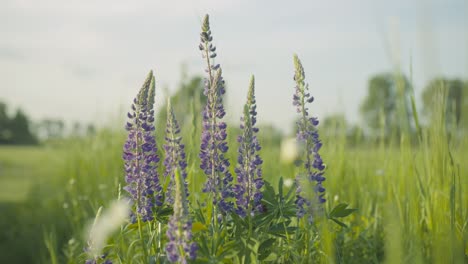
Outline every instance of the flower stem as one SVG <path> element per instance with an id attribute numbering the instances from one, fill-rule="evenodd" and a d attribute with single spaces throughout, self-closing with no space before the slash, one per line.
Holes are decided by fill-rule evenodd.
<path id="1" fill-rule="evenodd" d="M 142 222 L 140 217 L 138 213 L 137 217 L 139 233 L 140 238 L 144 255 L 145 259 L 144 263 L 149 263 L 148 251 L 147 253 L 147 251 L 145 242 L 143 238 L 142 226 Z"/>

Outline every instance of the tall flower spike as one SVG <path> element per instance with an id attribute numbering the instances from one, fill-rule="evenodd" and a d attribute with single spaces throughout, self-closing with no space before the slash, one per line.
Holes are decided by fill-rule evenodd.
<path id="1" fill-rule="evenodd" d="M 155 94 L 155 79 L 154 74 L 152 77 L 151 84 L 149 88 L 147 97 L 148 99 L 148 110 L 153 111 L 153 115 L 154 117 L 154 112 Z"/>
<path id="2" fill-rule="evenodd" d="M 325 166 L 320 156 L 319 151 L 322 145 L 316 127 L 319 122 L 317 118 L 313 117 L 309 117 L 308 109 L 306 106 L 307 103 L 311 103 L 313 99 L 309 92 L 308 86 L 305 82 L 305 76 L 304 69 L 297 55 L 294 55 L 294 60 L 295 72 L 294 79 L 296 83 L 295 92 L 293 98 L 293 104 L 300 115 L 299 121 L 297 121 L 297 140 L 300 144 L 305 146 L 304 167 L 307 178 L 310 182 L 316 182 L 314 190 L 307 193 L 312 195 L 312 199 L 306 199 L 304 195 L 302 184 L 299 175 L 297 178 L 296 202 L 297 208 L 297 216 L 302 217 L 310 211 L 309 220 L 312 221 L 313 213 L 322 209 L 321 205 L 326 201 L 324 197 L 325 188 L 321 185 L 325 179 L 324 174 Z"/>
<path id="3" fill-rule="evenodd" d="M 185 193 L 184 180 L 182 176 L 177 169 L 174 174 L 175 176 L 175 189 L 174 212 L 169 221 L 168 225 L 168 229 L 166 234 L 169 240 L 166 246 L 166 251 L 169 261 L 175 263 L 187 263 L 188 259 L 194 260 L 196 257 L 197 246 L 195 242 L 192 242 L 192 223 L 189 217 L 188 207 L 187 203 L 188 203 Z"/>
<path id="4" fill-rule="evenodd" d="M 244 107 L 244 114 L 242 118 L 240 127 L 243 133 L 237 139 L 239 143 L 238 156 L 238 163 L 235 171 L 237 175 L 237 184 L 234 189 L 237 207 L 236 212 L 240 215 L 244 217 L 249 213 L 252 217 L 256 211 L 258 212 L 262 210 L 261 200 L 262 198 L 262 194 L 260 190 L 264 184 L 262 177 L 261 165 L 263 162 L 258 153 L 261 148 L 256 135 L 259 130 L 255 127 L 256 121 L 256 115 L 255 86 L 254 76 L 252 76 L 250 82 L 247 100 L 247 102 Z"/>
<path id="5" fill-rule="evenodd" d="M 168 99 L 167 106 L 167 114 L 166 137 L 165 136 L 166 143 L 164 146 L 165 155 L 164 164 L 165 169 L 164 174 L 164 179 L 166 179 L 164 182 L 169 178 L 169 182 L 166 193 L 166 201 L 171 204 L 174 202 L 174 193 L 175 171 L 177 168 L 180 172 L 184 181 L 184 191 L 187 198 L 188 196 L 188 191 L 186 179 L 187 175 L 186 169 L 187 165 L 186 161 L 185 146 L 181 142 L 181 137 L 179 136 L 180 130 L 179 126 L 174 114 L 171 104 L 170 99 Z"/>
<path id="6" fill-rule="evenodd" d="M 154 135 L 154 111 L 151 106 L 154 102 L 154 91 L 155 81 L 152 70 L 148 75 L 136 98 L 135 98 L 131 107 L 132 110 L 127 115 L 129 119 L 126 126 L 128 132 L 128 136 L 124 146 L 123 153 L 124 164 L 126 176 L 125 179 L 128 185 L 124 189 L 128 191 L 136 205 L 137 213 L 143 221 L 148 221 L 153 219 L 153 207 L 162 205 L 162 197 L 157 168 L 159 160 L 156 143 Z"/>
<path id="7" fill-rule="evenodd" d="M 217 56 L 215 52 L 216 48 L 212 43 L 212 39 L 208 15 L 205 15 L 203 22 L 201 36 L 201 42 L 199 47 L 202 52 L 202 56 L 206 59 L 207 67 L 206 71 L 208 76 L 205 80 L 205 85 L 204 94 L 208 99 L 203 111 L 203 119 L 200 155 L 201 163 L 200 167 L 208 177 L 203 191 L 212 193 L 213 203 L 220 208 L 222 212 L 233 211 L 233 203 L 229 199 L 233 197 L 232 182 L 233 178 L 229 170 L 230 163 L 225 155 L 228 149 L 226 141 L 226 123 L 221 121 L 225 114 L 222 97 L 225 93 L 224 81 L 222 77 L 222 71 L 219 64 L 215 64 L 213 59 Z"/>

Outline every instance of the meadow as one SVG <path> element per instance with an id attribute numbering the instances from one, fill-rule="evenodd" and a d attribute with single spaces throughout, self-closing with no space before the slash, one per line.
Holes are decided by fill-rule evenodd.
<path id="1" fill-rule="evenodd" d="M 331 263 L 466 263 L 468 252 L 468 230 L 468 197 L 466 193 L 468 166 L 463 160 L 467 156 L 468 142 L 464 140 L 458 144 L 448 144 L 444 134 L 435 134 L 426 137 L 420 147 L 404 141 L 398 146 L 389 146 L 384 143 L 357 147 L 348 147 L 345 137 L 325 139 L 323 153 L 328 166 L 326 186 L 328 191 L 326 207 L 330 208 L 343 200 L 359 210 L 343 221 L 350 227 L 344 228 L 329 222 L 330 231 L 321 234 L 334 242 L 334 246 L 323 253 Z M 122 132 L 101 131 L 95 138 L 73 142 L 53 149 L 13 147 L 0 148 L 1 166 L 1 204 L 2 216 L 0 224 L 2 230 L 0 263 L 81 263 L 77 260 L 85 244 L 84 227 L 89 220 L 93 219 L 99 207 L 106 206 L 118 196 L 120 186 L 124 184 L 123 163 L 121 156 L 124 136 Z M 294 178 L 295 165 L 280 163 L 280 145 L 261 138 L 262 156 L 269 161 L 264 167 L 265 179 L 276 184 L 280 176 L 290 179 Z M 202 187 L 205 176 L 194 166 L 189 177 L 192 192 Z M 196 155 L 198 148 L 189 143 L 188 152 Z M 235 159 L 235 151 L 231 150 L 230 157 Z M 231 135 L 228 140 L 235 141 Z"/>
<path id="2" fill-rule="evenodd" d="M 264 161 L 262 165 L 264 184 L 262 203 L 268 209 L 253 216 L 240 217 L 237 213 L 216 213 L 219 205 L 212 202 L 210 194 L 202 192 L 207 178 L 201 167 L 199 155 L 203 127 L 198 112 L 192 110 L 190 120 L 181 124 L 181 139 L 185 146 L 187 165 L 188 198 L 187 213 L 194 219 L 190 230 L 198 246 L 197 263 L 468 263 L 468 162 L 468 138 L 451 133 L 446 126 L 443 96 L 434 107 L 436 113 L 440 113 L 431 124 L 415 132 L 402 132 L 389 137 L 352 144 L 341 130 L 331 136 L 322 133 L 320 154 L 326 166 L 324 214 L 310 221 L 306 218 L 296 218 L 294 180 L 305 168 L 296 160 L 281 159 L 281 140 L 272 136 L 268 129 L 259 128 L 258 142 L 262 147 L 259 154 Z M 125 162 L 122 158 L 127 133 L 123 128 L 102 129 L 93 137 L 69 139 L 54 145 L 37 147 L 0 147 L 0 204 L 1 212 L 0 263 L 85 263 L 90 257 L 90 245 L 86 227 L 91 222 L 97 222 L 102 213 L 116 200 L 129 195 L 123 188 L 129 184 L 125 177 Z M 141 220 L 142 213 L 133 211 L 134 220 L 128 219 L 105 239 L 105 246 L 98 251 L 106 256 L 92 255 L 91 263 L 129 263 L 167 263 L 169 256 L 163 245 L 171 240 L 165 237 L 170 214 L 177 212 L 177 203 L 185 201 L 176 199 L 176 203 L 157 206 L 153 213 L 154 219 Z M 227 167 L 232 176 L 237 174 L 234 165 L 238 159 L 238 135 L 243 133 L 238 124 L 228 124 L 226 141 L 229 148 L 224 155 L 233 165 Z M 165 157 L 165 128 L 157 126 L 155 131 L 159 157 Z M 151 73 L 134 103 L 138 106 L 142 98 L 148 96 L 151 79 Z M 204 24 L 206 50 L 211 49 L 209 31 Z M 301 88 L 301 68 L 296 67 L 296 81 Z M 356 210 L 338 209 L 342 203 Z M 163 175 L 165 166 L 157 167 L 158 175 Z M 413 117 L 420 129 L 416 112 Z M 243 123 L 250 112 L 246 111 Z M 304 155 L 304 151 L 299 151 L 298 156 Z M 163 189 L 169 188 L 163 183 Z"/>

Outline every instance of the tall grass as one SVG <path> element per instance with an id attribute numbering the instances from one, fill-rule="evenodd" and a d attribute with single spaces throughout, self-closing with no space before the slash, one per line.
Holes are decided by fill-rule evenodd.
<path id="1" fill-rule="evenodd" d="M 467 262 L 468 244 L 468 195 L 466 191 L 468 184 L 468 165 L 465 160 L 468 155 L 468 142 L 467 138 L 455 139 L 449 136 L 445 124 L 445 116 L 442 111 L 431 126 L 423 130 L 420 142 L 414 145 L 404 133 L 399 139 L 399 145 L 384 142 L 352 146 L 344 135 L 324 139 L 323 157 L 327 162 L 327 208 L 344 201 L 359 209 L 346 222 L 350 228 L 342 228 L 334 224 L 329 226 L 335 232 L 322 231 L 323 241 L 330 241 L 332 246 L 325 251 L 330 256 L 326 260 L 341 263 L 462 263 Z M 94 217 L 100 206 L 106 206 L 118 197 L 123 180 L 123 163 L 121 159 L 122 145 L 125 138 L 121 131 L 102 130 L 92 139 L 67 142 L 65 150 L 54 150 L 55 155 L 47 154 L 48 159 L 41 161 L 41 167 L 53 166 L 52 170 L 39 173 L 40 177 L 33 187 L 26 204 L 14 210 L 2 207 L 2 220 L 9 231 L 3 234 L 15 233 L 15 238 L 3 237 L 21 243 L 21 247 L 29 253 L 19 258 L 20 252 L 10 249 L 5 259 L 24 259 L 20 262 L 37 262 L 38 256 L 45 263 L 81 263 L 77 260 L 85 244 L 84 227 Z M 280 142 L 274 141 L 267 132 L 258 134 L 263 147 L 261 154 L 265 161 L 264 175 L 267 180 L 274 183 L 281 177 L 294 179 L 295 165 L 280 161 Z M 197 159 L 199 131 L 192 127 L 183 131 L 189 159 Z M 190 193 L 198 193 L 204 182 L 204 177 L 196 164 L 189 167 Z M 236 129 L 230 129 L 229 134 L 229 145 L 235 146 Z M 190 199 L 194 202 L 204 198 L 193 194 Z M 231 150 L 229 159 L 234 160 L 236 153 Z M 64 158 L 65 162 L 52 162 L 59 158 Z M 443 99 L 438 107 L 443 108 Z"/>
<path id="2" fill-rule="evenodd" d="M 345 201 L 359 210 L 346 221 L 350 228 L 331 225 L 321 233 L 323 241 L 329 241 L 330 246 L 326 253 L 330 255 L 326 260 L 341 263 L 463 263 L 467 261 L 468 223 L 468 196 L 466 192 L 468 165 L 464 160 L 467 156 L 468 139 L 464 138 L 449 142 L 444 120 L 445 115 L 441 114 L 432 126 L 424 130 L 419 144 L 412 143 L 407 134 L 402 134 L 397 145 L 384 142 L 351 147 L 344 136 L 324 139 L 323 157 L 327 162 L 327 208 Z M 105 206 L 119 195 L 120 187 L 123 182 L 123 165 L 121 154 L 124 135 L 120 132 L 102 131 L 94 139 L 71 143 L 67 150 L 67 162 L 60 173 L 63 177 L 59 179 L 56 186 L 58 194 L 52 202 L 55 206 L 65 208 L 63 215 L 57 215 L 52 222 L 46 224 L 47 228 L 56 232 L 58 244 L 52 241 L 53 233 L 46 235 L 47 246 L 51 255 L 46 262 L 58 259 L 58 263 L 74 263 L 84 244 L 83 228 L 88 220 L 93 218 L 100 206 Z M 267 140 L 267 133 L 259 138 L 263 144 L 262 155 L 265 161 L 264 176 L 268 181 L 275 183 L 281 176 L 288 180 L 295 177 L 295 165 L 280 162 L 280 143 Z M 196 166 L 189 167 L 189 179 L 193 202 L 204 198 L 197 195 L 204 182 L 204 176 Z M 189 157 L 197 157 L 198 145 L 194 139 L 199 138 L 199 130 L 183 131 Z M 229 143 L 232 147 L 237 144 L 234 139 L 235 129 L 229 132 Z M 66 228 L 56 230 L 57 223 L 66 223 Z M 231 150 L 229 159 L 235 160 L 235 152 Z M 71 240 L 82 246 L 74 246 L 67 242 Z M 443 99 L 440 106 L 443 110 Z"/>

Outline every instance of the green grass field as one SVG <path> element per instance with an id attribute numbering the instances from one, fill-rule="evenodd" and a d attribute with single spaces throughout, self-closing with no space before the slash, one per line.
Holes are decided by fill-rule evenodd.
<path id="1" fill-rule="evenodd" d="M 0 263 L 32 263 L 38 258 L 38 254 L 43 246 L 43 229 L 48 217 L 54 217 L 45 208 L 43 202 L 49 199 L 55 199 L 53 195 L 56 186 L 51 184 L 55 178 L 61 176 L 59 172 L 63 166 L 63 161 L 60 156 L 61 151 L 43 147 L 20 147 L 0 146 L 0 153 L 0 247 Z"/>
<path id="2" fill-rule="evenodd" d="M 350 228 L 342 228 L 332 222 L 329 226 L 331 232 L 323 232 L 324 241 L 329 241 L 332 246 L 323 248 L 329 262 L 348 263 L 466 263 L 468 259 L 468 162 L 468 143 L 465 138 L 450 144 L 442 137 L 428 133 L 418 146 L 408 143 L 403 136 L 399 145 L 389 146 L 384 143 L 359 147 L 347 147 L 344 137 L 324 140 L 323 157 L 327 164 L 327 208 L 345 201 L 359 210 L 344 221 Z M 105 206 L 119 196 L 119 185 L 124 184 L 121 157 L 122 144 L 124 140 L 123 134 L 104 131 L 92 139 L 68 142 L 56 148 L 34 147 L 0 147 L 0 208 L 1 212 L 0 263 L 75 263 L 84 246 L 83 227 L 93 217 L 100 206 Z M 296 170 L 294 164 L 285 164 L 280 161 L 279 146 L 263 138 L 264 178 L 276 185 L 279 177 L 293 178 Z M 201 189 L 204 177 L 195 163 L 188 169 L 191 192 Z M 188 148 L 189 162 L 196 157 L 197 146 Z M 235 155 L 235 148 L 229 151 L 231 160 Z M 204 197 L 191 196 L 194 201 Z M 230 135 L 231 146 L 236 145 Z"/>

